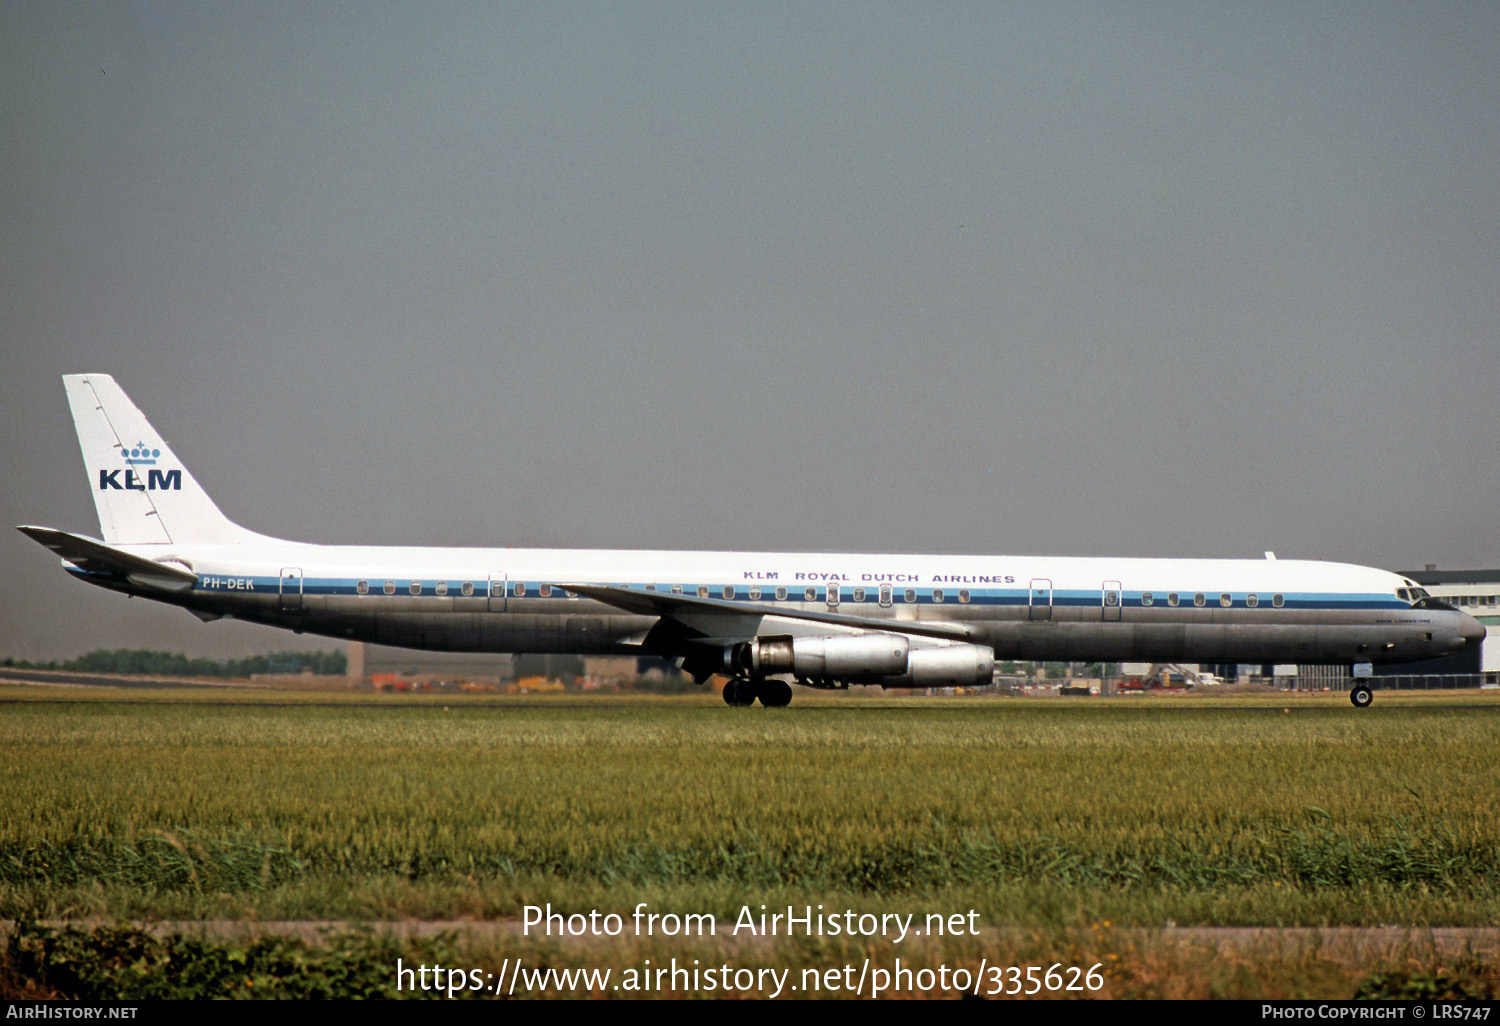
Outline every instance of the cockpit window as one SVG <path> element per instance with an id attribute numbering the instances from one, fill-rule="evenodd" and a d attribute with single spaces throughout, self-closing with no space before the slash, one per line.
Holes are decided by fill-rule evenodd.
<path id="1" fill-rule="evenodd" d="M 1411 589 L 1415 600 L 1413 604 L 1414 608 L 1437 610 L 1455 610 L 1455 606 L 1449 602 L 1432 597 L 1424 588 Z"/>

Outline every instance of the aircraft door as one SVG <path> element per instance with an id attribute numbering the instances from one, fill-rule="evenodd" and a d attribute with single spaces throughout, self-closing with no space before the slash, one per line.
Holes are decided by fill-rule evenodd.
<path id="1" fill-rule="evenodd" d="M 1104 581 L 1101 588 L 1101 605 L 1103 622 L 1120 621 L 1123 601 L 1123 593 L 1119 581 Z"/>
<path id="2" fill-rule="evenodd" d="M 490 573 L 488 581 L 488 610 L 494 612 L 502 612 L 506 609 L 508 578 L 505 573 Z"/>
<path id="3" fill-rule="evenodd" d="M 301 611 L 303 603 L 303 576 L 300 568 L 289 567 L 281 569 L 279 580 L 279 605 L 282 610 L 293 611 Z"/>
<path id="4" fill-rule="evenodd" d="M 1052 582 L 1048 579 L 1034 579 L 1030 581 L 1029 620 L 1050 620 L 1052 616 Z"/>

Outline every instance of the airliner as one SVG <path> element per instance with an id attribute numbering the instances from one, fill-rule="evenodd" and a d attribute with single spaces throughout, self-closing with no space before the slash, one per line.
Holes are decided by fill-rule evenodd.
<path id="1" fill-rule="evenodd" d="M 1485 627 L 1397 574 L 1352 564 L 1274 559 L 1236 560 L 495 548 L 378 547 L 300 543 L 254 533 L 228 520 L 112 376 L 84 373 L 63 378 L 100 523 L 101 539 L 33 525 L 17 528 L 59 556 L 67 573 L 99 587 L 182 607 L 206 622 L 230 618 L 335 638 L 445 651 L 651 655 L 671 660 L 701 685 L 716 674 L 727 678 L 722 695 L 731 706 L 787 706 L 793 683 L 828 690 L 864 685 L 904 688 L 989 685 L 997 660 L 1370 665 L 1450 656 L 1482 642 Z M 1361 709 L 1373 701 L 1368 677 L 1358 677 L 1350 698 Z"/>

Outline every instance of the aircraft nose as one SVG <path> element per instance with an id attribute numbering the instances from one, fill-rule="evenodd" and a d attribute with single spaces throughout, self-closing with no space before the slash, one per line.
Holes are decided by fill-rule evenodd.
<path id="1" fill-rule="evenodd" d="M 1485 638 L 1487 634 L 1486 627 L 1470 614 L 1461 614 L 1460 631 L 1465 648 L 1471 648 L 1480 644 Z"/>

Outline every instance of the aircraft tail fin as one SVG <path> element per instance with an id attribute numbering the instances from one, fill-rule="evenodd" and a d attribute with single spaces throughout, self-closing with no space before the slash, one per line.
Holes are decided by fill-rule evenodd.
<path id="1" fill-rule="evenodd" d="M 138 544 L 231 544 L 257 537 L 226 518 L 132 401 L 108 374 L 81 374 L 63 378 L 99 519 L 103 541 L 111 545 Z"/>

